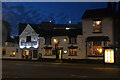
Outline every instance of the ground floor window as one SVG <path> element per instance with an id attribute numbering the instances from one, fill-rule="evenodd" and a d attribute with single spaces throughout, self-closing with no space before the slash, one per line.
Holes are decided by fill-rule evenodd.
<path id="1" fill-rule="evenodd" d="M 2 51 L 2 55 L 5 55 L 6 53 L 6 49 L 3 48 Z"/>
<path id="2" fill-rule="evenodd" d="M 77 54 L 77 49 L 69 49 L 69 55 L 72 56 L 76 56 Z"/>
<path id="3" fill-rule="evenodd" d="M 107 46 L 108 42 L 107 44 L 107 41 L 92 41 L 88 42 L 88 55 L 97 55 L 97 56 L 101 55 L 102 57 L 103 53 L 102 47 Z"/>
<path id="4" fill-rule="evenodd" d="M 44 55 L 48 56 L 52 55 L 52 50 L 50 49 L 45 49 Z"/>
<path id="5" fill-rule="evenodd" d="M 15 53 L 16 54 L 13 50 L 11 53 L 10 51 L 10 56 L 13 57 L 15 57 Z"/>

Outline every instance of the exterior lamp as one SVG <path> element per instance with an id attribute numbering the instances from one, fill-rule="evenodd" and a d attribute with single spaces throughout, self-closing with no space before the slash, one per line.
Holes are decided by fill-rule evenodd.
<path id="1" fill-rule="evenodd" d="M 66 27 L 66 30 L 69 30 L 71 28 Z"/>
<path id="2" fill-rule="evenodd" d="M 48 21 L 51 22 L 53 21 Z"/>
<path id="3" fill-rule="evenodd" d="M 68 41 L 66 40 L 68 39 L 64 39 L 64 42 Z"/>
<path id="4" fill-rule="evenodd" d="M 58 43 L 57 39 L 54 39 L 54 43 Z"/>
<path id="5" fill-rule="evenodd" d="M 69 21 L 69 24 L 71 24 L 71 21 Z"/>
<path id="6" fill-rule="evenodd" d="M 67 53 L 66 49 L 64 52 L 65 53 Z"/>

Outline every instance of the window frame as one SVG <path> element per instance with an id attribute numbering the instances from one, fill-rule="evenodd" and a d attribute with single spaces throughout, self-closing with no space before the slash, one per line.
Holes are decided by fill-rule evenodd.
<path id="1" fill-rule="evenodd" d="M 103 57 L 103 47 L 105 47 L 104 42 L 106 43 L 106 47 L 107 46 L 109 41 L 88 41 L 87 44 L 87 56 L 90 57 Z M 101 56 L 99 52 L 99 55 L 93 55 L 93 48 L 94 50 L 93 46 L 94 46 L 93 44 L 96 44 L 93 42 L 101 42 L 101 45 L 100 45 L 102 47 L 102 54 Z M 92 54 L 89 53 L 89 45 L 89 43 L 92 51 Z M 94 45 L 97 46 L 99 46 L 99 45 Z"/>
<path id="2" fill-rule="evenodd" d="M 45 45 L 51 45 L 51 38 L 45 38 Z M 48 41 L 49 39 L 49 43 Z"/>
<path id="3" fill-rule="evenodd" d="M 102 19 L 94 19 L 92 25 L 93 31 L 91 32 L 96 33 L 102 33 Z M 94 22 L 95 21 L 101 21 L 100 26 L 99 24 L 100 28 L 100 31 L 97 32 L 93 29 L 96 27 L 96 23 L 95 26 L 93 26 Z"/>
<path id="4" fill-rule="evenodd" d="M 27 36 L 26 38 L 26 42 L 31 42 L 31 36 Z M 30 39 L 30 40 L 29 41 L 29 39 Z"/>
<path id="5" fill-rule="evenodd" d="M 68 56 L 77 56 L 77 52 L 78 50 L 76 48 L 75 49 L 72 49 L 72 48 L 69 49 L 69 55 Z M 73 55 L 73 50 L 75 54 Z M 70 50 L 72 50 L 72 54 Z M 76 49 L 77 51 L 74 50 Z M 76 52 L 76 53 L 75 53 Z"/>
<path id="6" fill-rule="evenodd" d="M 44 56 L 52 56 L 52 49 L 44 49 Z M 45 51 L 49 52 L 46 50 L 50 50 L 50 54 L 49 55 L 45 53 Z"/>

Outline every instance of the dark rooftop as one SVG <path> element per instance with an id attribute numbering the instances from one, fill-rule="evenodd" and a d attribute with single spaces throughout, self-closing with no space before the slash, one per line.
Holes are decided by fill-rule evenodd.
<path id="1" fill-rule="evenodd" d="M 83 16 L 82 15 L 82 19 L 89 18 L 97 18 L 108 17 L 112 16 L 112 10 L 107 8 L 101 8 L 103 9 L 98 9 L 90 10 L 86 10 Z"/>

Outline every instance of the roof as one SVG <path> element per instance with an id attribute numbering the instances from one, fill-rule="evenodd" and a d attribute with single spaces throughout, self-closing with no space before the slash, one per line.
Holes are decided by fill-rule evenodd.
<path id="1" fill-rule="evenodd" d="M 40 24 L 30 24 L 33 29 L 35 30 L 37 34 L 39 34 L 40 37 L 46 37 L 59 36 L 74 36 L 80 34 L 81 36 L 82 32 L 82 28 L 77 26 L 77 24 L 73 25 L 70 26 L 75 28 L 73 29 L 68 29 L 70 30 L 62 29 L 48 29 L 42 28 L 44 27 Z M 19 36 L 21 34 L 27 25 L 28 24 L 20 23 L 19 26 Z M 63 28 L 69 27 L 65 24 L 56 24 L 52 25 L 55 26 L 52 28 L 57 27 L 65 27 Z"/>
<path id="2" fill-rule="evenodd" d="M 113 13 L 111 9 L 105 8 L 101 8 L 103 9 L 98 9 L 90 10 L 86 10 L 82 17 L 82 19 L 89 18 L 95 18 L 108 17 L 112 16 L 112 12 Z"/>
<path id="3" fill-rule="evenodd" d="M 109 39 L 109 37 L 107 36 L 93 36 L 89 37 L 85 40 L 90 41 L 108 41 Z"/>

